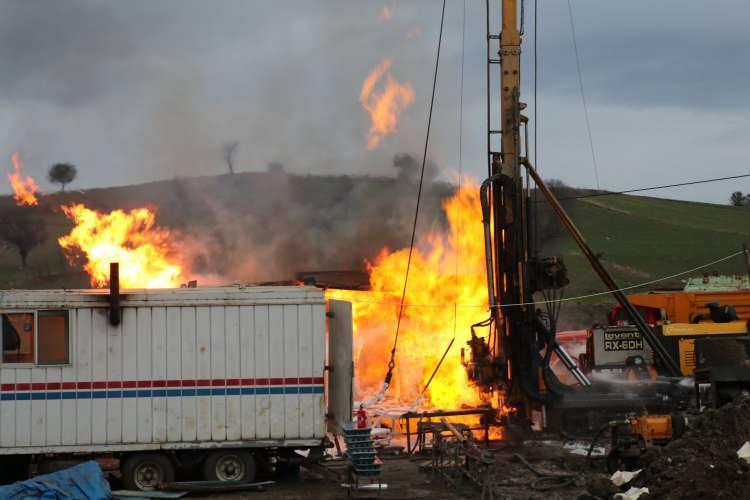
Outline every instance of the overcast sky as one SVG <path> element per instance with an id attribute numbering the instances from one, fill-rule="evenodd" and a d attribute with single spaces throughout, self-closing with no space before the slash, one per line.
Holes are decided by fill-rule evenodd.
<path id="1" fill-rule="evenodd" d="M 237 170 L 263 170 L 268 162 L 281 161 L 290 172 L 330 174 L 392 174 L 391 156 L 399 152 L 422 153 L 440 12 L 440 0 L 365 1 L 349 0 L 63 0 L 0 0 L 0 152 L 10 170 L 10 154 L 19 150 L 31 174 L 42 180 L 51 162 L 68 161 L 79 166 L 78 188 L 128 184 L 175 177 L 222 173 L 221 144 L 238 140 Z M 750 3 L 741 0 L 701 1 L 630 1 L 572 0 L 601 188 L 617 190 L 750 172 L 749 120 L 750 94 Z M 544 176 L 562 179 L 572 185 L 594 187 L 595 180 L 579 90 L 567 5 L 564 0 L 539 1 L 538 165 Z M 462 0 L 449 0 L 430 155 L 448 176 L 458 165 Z M 485 90 L 484 1 L 467 0 L 464 101 L 463 170 L 479 178 L 485 172 Z M 416 101 L 403 113 L 397 129 L 372 152 L 365 149 L 369 118 L 358 101 L 363 78 L 387 57 L 392 59 L 391 76 L 414 87 Z M 732 189 L 750 190 L 749 180 L 651 192 L 656 196 L 724 203 Z M 532 86 L 533 0 L 527 0 L 523 58 L 524 100 L 530 103 L 528 114 L 533 117 Z"/>

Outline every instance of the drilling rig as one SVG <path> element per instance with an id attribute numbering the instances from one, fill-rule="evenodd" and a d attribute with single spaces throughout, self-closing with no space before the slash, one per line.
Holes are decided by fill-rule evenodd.
<path id="1" fill-rule="evenodd" d="M 487 336 L 478 336 L 473 328 L 469 346 L 472 358 L 465 363 L 470 377 L 482 391 L 498 393 L 504 405 L 514 408 L 508 419 L 524 426 L 536 422 L 540 427 L 555 430 L 575 428 L 591 431 L 602 422 L 616 416 L 644 410 L 667 412 L 686 405 L 685 397 L 675 394 L 675 383 L 649 384 L 634 396 L 632 387 L 626 393 L 592 383 L 556 340 L 556 325 L 561 290 L 569 281 L 564 261 L 557 257 L 542 257 L 532 243 L 531 191 L 532 183 L 545 199 L 630 321 L 653 351 L 655 363 L 662 374 L 675 377 L 679 375 L 677 364 L 636 308 L 631 304 L 589 246 L 558 200 L 536 171 L 529 158 L 528 119 L 523 113 L 526 105 L 521 98 L 521 21 L 518 0 L 501 0 L 500 8 L 493 11 L 487 0 L 487 113 L 488 176 L 480 188 L 484 229 L 488 296 L 491 317 L 474 327 L 487 327 Z M 563 384 L 550 368 L 550 358 L 556 355 L 577 381 L 574 385 Z M 538 293 L 547 297 L 544 311 L 534 297 Z M 492 29 L 499 18 L 499 32 Z M 493 109 L 493 102 L 499 102 L 499 109 Z"/>

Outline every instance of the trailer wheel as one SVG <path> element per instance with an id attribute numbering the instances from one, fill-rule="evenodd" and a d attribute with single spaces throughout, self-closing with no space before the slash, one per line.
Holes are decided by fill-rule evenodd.
<path id="1" fill-rule="evenodd" d="M 160 453 L 138 453 L 124 457 L 121 467 L 122 481 L 127 489 L 145 491 L 149 491 L 157 489 L 161 483 L 165 483 L 174 481 L 175 475 L 175 470 L 174 466 L 168 457 Z"/>
<path id="2" fill-rule="evenodd" d="M 206 458 L 203 468 L 203 475 L 206 480 L 215 481 L 252 481 L 256 478 L 257 467 L 256 462 L 252 454 L 245 451 L 229 449 L 213 452 Z"/>

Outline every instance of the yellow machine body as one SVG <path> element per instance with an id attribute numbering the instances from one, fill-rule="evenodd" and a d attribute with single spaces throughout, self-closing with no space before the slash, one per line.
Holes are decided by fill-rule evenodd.
<path id="1" fill-rule="evenodd" d="M 691 376 L 696 366 L 695 347 L 695 337 L 718 335 L 743 335 L 748 333 L 748 325 L 747 321 L 741 320 L 723 323 L 706 322 L 696 323 L 675 323 L 665 324 L 661 326 L 662 334 L 666 337 L 679 337 L 678 342 L 678 351 L 680 370 L 684 376 Z"/>
<path id="2" fill-rule="evenodd" d="M 651 446 L 655 440 L 671 440 L 673 436 L 672 419 L 672 415 L 642 415 L 644 416 L 632 417 L 629 420 L 632 433 L 642 438 L 647 448 Z"/>

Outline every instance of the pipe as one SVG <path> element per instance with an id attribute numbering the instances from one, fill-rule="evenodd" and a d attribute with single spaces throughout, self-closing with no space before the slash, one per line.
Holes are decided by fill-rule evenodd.
<path id="1" fill-rule="evenodd" d="M 492 261 L 493 252 L 492 247 L 492 242 L 491 219 L 489 203 L 488 190 L 492 183 L 501 178 L 502 174 L 496 173 L 483 181 L 480 187 L 480 199 L 482 211 L 482 220 L 484 231 L 485 255 L 485 260 L 489 299 L 489 305 L 493 314 L 497 304 L 495 294 L 494 267 Z"/>
<path id="2" fill-rule="evenodd" d="M 561 361 L 583 387 L 590 387 L 591 383 L 590 381 L 577 365 L 575 361 L 561 345 L 555 342 L 554 352 L 556 353 Z"/>
<path id="3" fill-rule="evenodd" d="M 620 289 L 610 274 L 595 255 L 582 235 L 560 203 L 526 157 L 522 158 L 521 162 L 534 180 L 537 186 L 542 192 L 549 204 L 575 241 L 580 249 L 604 284 L 610 291 L 657 356 L 664 364 L 670 376 L 680 376 L 681 372 L 670 354 L 659 340 L 641 315 Z"/>
<path id="4" fill-rule="evenodd" d="M 118 326 L 121 321 L 120 287 L 119 276 L 119 264 L 113 261 L 110 265 L 110 271 L 109 286 L 110 290 L 109 297 L 109 321 L 112 326 Z"/>

